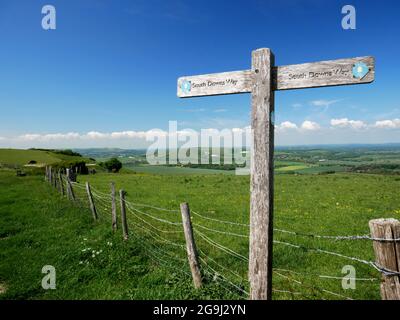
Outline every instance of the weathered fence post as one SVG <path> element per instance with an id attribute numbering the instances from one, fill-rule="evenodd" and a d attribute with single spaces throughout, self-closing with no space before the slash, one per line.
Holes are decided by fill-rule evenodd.
<path id="1" fill-rule="evenodd" d="M 394 241 L 394 239 L 400 239 L 400 221 L 393 219 L 376 219 L 369 222 L 370 229 L 372 238 L 381 239 L 383 240 L 374 240 L 373 244 L 376 260 L 376 265 L 381 268 L 390 273 L 391 272 L 397 273 L 397 275 L 393 275 L 382 273 L 382 281 L 380 287 L 382 300 L 400 300 L 400 278 L 399 274 L 400 270 L 400 241 Z M 382 239 L 387 239 L 386 241 Z"/>
<path id="2" fill-rule="evenodd" d="M 75 197 L 72 186 L 71 182 L 69 178 L 69 173 L 70 169 L 67 168 L 66 171 L 66 181 L 67 195 L 70 200 L 75 201 Z"/>
<path id="3" fill-rule="evenodd" d="M 96 221 L 98 218 L 97 212 L 91 191 L 90 185 L 87 181 L 86 183 L 86 189 L 89 201 L 91 212 L 92 210 L 93 219 Z"/>
<path id="4" fill-rule="evenodd" d="M 50 165 L 49 170 L 49 182 L 51 186 L 53 182 L 52 181 L 53 177 L 52 176 L 52 168 Z"/>
<path id="5" fill-rule="evenodd" d="M 66 174 L 68 178 L 69 181 L 76 182 L 76 174 L 75 174 L 73 169 L 69 168 L 66 169 Z"/>
<path id="6" fill-rule="evenodd" d="M 65 195 L 65 191 L 64 188 L 62 175 L 61 170 L 59 170 L 58 175 L 60 189 L 60 193 L 64 196 Z"/>
<path id="7" fill-rule="evenodd" d="M 48 166 L 45 166 L 45 181 L 48 181 Z"/>
<path id="8" fill-rule="evenodd" d="M 58 184 L 58 174 L 56 169 L 54 169 L 53 174 L 53 187 L 58 190 L 59 189 Z"/>
<path id="9" fill-rule="evenodd" d="M 57 189 L 57 173 L 56 169 L 52 169 L 52 184 L 55 189 Z"/>
<path id="10" fill-rule="evenodd" d="M 252 137 L 252 151 L 250 164 L 251 170 L 251 175 L 250 226 L 249 270 L 250 292 L 250 298 L 254 300 L 268 300 L 272 299 L 272 254 L 273 232 L 273 199 L 274 193 L 273 189 L 274 181 L 273 163 L 274 141 L 274 92 L 272 89 L 272 69 L 274 65 L 274 56 L 270 49 L 260 49 L 252 52 L 252 68 L 255 73 L 252 94 L 252 113 L 251 117 Z"/>
<path id="11" fill-rule="evenodd" d="M 200 264 L 199 264 L 197 251 L 194 238 L 191 220 L 190 215 L 190 211 L 188 203 L 181 203 L 180 207 L 182 216 L 182 220 L 184 232 L 186 243 L 187 254 L 190 267 L 195 288 L 200 288 L 202 284 L 202 281 L 200 269 Z"/>
<path id="12" fill-rule="evenodd" d="M 127 221 L 126 214 L 125 192 L 124 190 L 120 190 L 120 197 L 121 215 L 121 219 L 123 235 L 124 240 L 126 240 L 129 238 L 129 234 Z"/>
<path id="13" fill-rule="evenodd" d="M 65 181 L 66 193 L 68 199 L 71 199 L 71 195 L 68 176 L 68 170 L 70 169 L 66 169 Z"/>
<path id="14" fill-rule="evenodd" d="M 116 197 L 115 184 L 113 181 L 111 184 L 111 193 L 112 217 L 112 227 L 113 231 L 116 231 L 118 227 L 117 224 L 117 214 L 116 201 Z"/>

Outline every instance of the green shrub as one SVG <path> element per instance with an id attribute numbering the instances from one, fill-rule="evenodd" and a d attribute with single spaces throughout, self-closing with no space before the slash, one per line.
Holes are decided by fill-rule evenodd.
<path id="1" fill-rule="evenodd" d="M 122 163 L 116 158 L 111 158 L 111 159 L 105 162 L 101 163 L 100 162 L 100 166 L 104 168 L 109 172 L 118 173 L 122 167 Z"/>

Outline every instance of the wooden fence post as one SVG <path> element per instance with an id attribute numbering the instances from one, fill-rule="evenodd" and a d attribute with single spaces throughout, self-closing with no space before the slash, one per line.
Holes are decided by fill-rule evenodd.
<path id="1" fill-rule="evenodd" d="M 58 190 L 59 190 L 58 181 L 58 174 L 56 169 L 54 169 L 53 176 L 54 176 L 53 181 L 53 187 Z"/>
<path id="2" fill-rule="evenodd" d="M 73 188 L 71 182 L 69 178 L 69 170 L 71 169 L 66 169 L 66 181 L 67 195 L 70 200 L 75 201 L 75 196 L 73 190 Z"/>
<path id="3" fill-rule="evenodd" d="M 45 181 L 48 181 L 48 166 L 45 166 Z"/>
<path id="4" fill-rule="evenodd" d="M 64 196 L 65 195 L 65 191 L 64 188 L 62 175 L 61 170 L 59 170 L 58 175 L 60 189 L 60 193 Z"/>
<path id="5" fill-rule="evenodd" d="M 86 183 L 86 189 L 89 201 L 91 212 L 92 210 L 93 219 L 96 221 L 98 219 L 98 215 L 97 212 L 93 198 L 91 191 L 90 185 L 87 181 Z"/>
<path id="6" fill-rule="evenodd" d="M 56 169 L 52 169 L 52 185 L 56 190 L 57 188 L 57 174 Z"/>
<path id="7" fill-rule="evenodd" d="M 116 197 L 115 184 L 113 181 L 111 184 L 111 193 L 112 217 L 112 230 L 115 231 L 118 229 L 117 220 L 117 214 L 116 201 Z"/>
<path id="8" fill-rule="evenodd" d="M 52 181 L 53 177 L 52 176 L 52 168 L 50 165 L 49 170 L 49 182 L 51 186 L 53 182 Z"/>
<path id="9" fill-rule="evenodd" d="M 182 220 L 184 232 L 186 243 L 187 254 L 190 267 L 195 288 L 200 288 L 202 284 L 202 280 L 200 270 L 200 264 L 199 264 L 197 251 L 194 238 L 191 220 L 190 215 L 190 211 L 188 203 L 181 203 L 180 207 L 182 216 Z"/>
<path id="10" fill-rule="evenodd" d="M 73 169 L 69 168 L 66 169 L 66 174 L 69 180 L 69 181 L 76 182 L 76 174 L 75 174 Z"/>
<path id="11" fill-rule="evenodd" d="M 398 273 L 400 272 L 400 241 L 390 241 L 390 239 L 400 239 L 400 222 L 395 219 L 377 219 L 369 221 L 369 225 L 372 238 L 383 239 L 389 239 L 386 241 L 374 240 L 373 245 L 376 259 L 376 263 L 378 267 L 390 272 L 391 271 Z M 380 287 L 382 300 L 400 300 L 400 275 L 386 275 L 382 272 L 382 281 Z"/>
<path id="12" fill-rule="evenodd" d="M 121 219 L 123 235 L 124 240 L 126 240 L 129 238 L 128 223 L 127 225 L 126 211 L 125 196 L 125 192 L 124 190 L 120 190 L 120 197 L 121 215 Z"/>
<path id="13" fill-rule="evenodd" d="M 274 65 L 274 56 L 270 49 L 259 49 L 252 52 L 252 69 L 254 72 L 254 80 L 252 94 L 252 113 L 251 117 L 252 137 L 252 146 L 250 166 L 251 170 L 251 175 L 250 224 L 249 271 L 250 293 L 250 299 L 255 300 L 268 300 L 272 299 L 272 265 L 273 221 L 273 188 L 274 180 L 273 163 L 274 141 L 274 92 L 272 89 L 272 68 Z"/>

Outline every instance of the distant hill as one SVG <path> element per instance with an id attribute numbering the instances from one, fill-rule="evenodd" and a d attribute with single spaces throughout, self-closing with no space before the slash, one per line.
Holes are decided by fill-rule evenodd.
<path id="1" fill-rule="evenodd" d="M 14 149 L 0 149 L 0 164 L 7 166 L 22 166 L 27 165 L 31 162 L 35 166 L 39 167 L 64 161 L 84 161 L 88 163 L 93 163 L 96 162 L 90 159 L 82 157 L 78 155 L 69 155 L 68 153 L 61 150 L 29 149 L 30 150 Z"/>

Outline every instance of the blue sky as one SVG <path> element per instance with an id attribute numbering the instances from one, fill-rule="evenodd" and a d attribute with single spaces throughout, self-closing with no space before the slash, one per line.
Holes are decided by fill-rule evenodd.
<path id="1" fill-rule="evenodd" d="M 0 75 L 0 147 L 48 146 L 52 147 L 109 146 L 135 147 L 141 145 L 138 140 L 107 139 L 112 133 L 131 132 L 145 132 L 153 128 L 168 129 L 168 121 L 176 120 L 180 129 L 223 128 L 242 128 L 249 124 L 250 98 L 249 94 L 187 99 L 180 100 L 176 96 L 176 81 L 179 76 L 237 70 L 250 69 L 251 50 L 266 46 L 273 50 L 277 65 L 283 65 L 368 55 L 376 56 L 376 79 L 374 84 L 276 92 L 277 144 L 400 142 L 399 60 L 400 52 L 400 3 L 396 1 L 329 1 L 315 0 L 251 1 L 117 0 L 49 0 L 45 1 L 27 0 L 0 1 L 0 60 L 2 65 Z M 54 5 L 57 11 L 57 29 L 45 31 L 41 28 L 42 8 L 46 4 Z M 357 15 L 357 30 L 343 30 L 341 8 L 346 4 L 355 5 Z"/>

